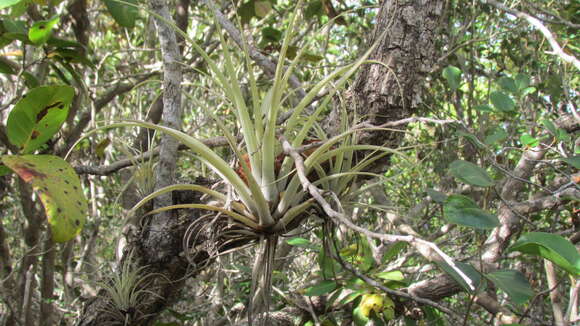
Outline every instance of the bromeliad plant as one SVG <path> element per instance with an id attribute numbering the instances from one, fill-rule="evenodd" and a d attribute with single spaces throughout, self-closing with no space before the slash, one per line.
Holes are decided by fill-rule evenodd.
<path id="1" fill-rule="evenodd" d="M 173 137 L 191 149 L 196 157 L 204 163 L 232 188 L 233 196 L 199 185 L 174 185 L 157 190 L 144 198 L 133 208 L 133 212 L 155 197 L 176 190 L 189 190 L 202 192 L 212 198 L 211 204 L 207 203 L 182 204 L 159 208 L 148 213 L 154 214 L 173 209 L 186 208 L 214 211 L 233 220 L 244 234 L 262 240 L 263 254 L 257 259 L 253 277 L 255 290 L 258 283 L 263 290 L 263 305 L 267 307 L 270 272 L 277 235 L 287 232 L 290 226 L 296 226 L 305 215 L 317 203 L 304 192 L 291 157 L 283 154 L 281 139 L 287 140 L 297 151 L 307 141 L 307 137 L 314 132 L 321 141 L 318 146 L 305 157 L 304 166 L 306 173 L 314 171 L 318 175 L 316 184 L 324 190 L 339 194 L 348 188 L 353 179 L 375 159 L 392 151 L 382 147 L 356 144 L 356 130 L 347 130 L 347 115 L 343 112 L 343 133 L 328 139 L 317 124 L 323 112 L 327 111 L 330 101 L 367 59 L 374 46 L 356 61 L 337 69 L 316 84 L 292 106 L 289 99 L 296 93 L 289 85 L 289 81 L 304 51 L 300 49 L 289 65 L 285 67 L 289 45 L 293 35 L 297 14 L 297 10 L 293 15 L 282 45 L 271 87 L 264 91 L 258 88 L 248 51 L 244 51 L 243 58 L 248 74 L 251 101 L 246 102 L 236 70 L 235 57 L 222 35 L 221 41 L 223 61 L 220 65 L 192 41 L 192 45 L 205 60 L 210 72 L 209 76 L 223 91 L 236 116 L 244 146 L 238 145 L 236 136 L 229 131 L 224 122 L 211 111 L 206 110 L 207 115 L 212 116 L 226 137 L 239 162 L 240 173 L 217 153 L 197 139 L 180 131 L 163 126 L 139 121 L 126 121 L 109 125 L 103 128 L 135 126 L 150 128 Z M 355 151 L 379 152 L 381 154 L 362 160 L 355 160 Z M 281 112 L 289 116 L 282 124 L 278 123 Z M 324 90 L 328 94 L 321 100 L 314 100 Z M 315 109 L 308 108 L 314 102 L 318 102 Z"/>

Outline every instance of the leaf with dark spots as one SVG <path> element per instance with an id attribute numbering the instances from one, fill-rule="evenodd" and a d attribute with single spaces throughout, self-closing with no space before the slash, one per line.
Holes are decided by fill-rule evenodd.
<path id="1" fill-rule="evenodd" d="M 74 96 L 74 90 L 71 86 L 45 86 L 32 89 L 18 102 L 10 113 L 7 121 L 6 130 L 9 141 L 14 145 L 20 148 L 22 153 L 31 153 L 47 142 L 51 138 L 56 134 L 66 119 L 70 105 Z"/>
<path id="2" fill-rule="evenodd" d="M 47 106 L 40 111 L 37 115 L 36 117 L 36 121 L 37 123 L 41 121 L 47 114 L 50 109 L 55 108 L 61 109 L 64 107 L 62 102 L 60 101 L 59 101 L 55 103 Z"/>
<path id="3" fill-rule="evenodd" d="M 46 174 L 41 173 L 34 169 L 32 169 L 25 165 L 20 165 L 18 164 L 13 167 L 11 167 L 25 182 L 29 182 L 35 178 L 47 178 Z M 6 165 L 10 167 L 7 163 Z"/>
<path id="4" fill-rule="evenodd" d="M 4 164 L 15 172 L 27 183 L 31 183 L 33 188 L 38 194 L 40 199 L 44 206 L 54 241 L 63 242 L 70 240 L 80 233 L 84 224 L 88 205 L 81 188 L 79 177 L 68 163 L 59 157 L 48 155 L 33 155 L 11 156 L 1 156 Z"/>

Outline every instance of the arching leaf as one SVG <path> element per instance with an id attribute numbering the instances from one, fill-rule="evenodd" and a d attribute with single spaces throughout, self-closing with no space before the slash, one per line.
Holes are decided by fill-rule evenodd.
<path id="1" fill-rule="evenodd" d="M 496 109 L 502 112 L 511 112 L 515 110 L 515 103 L 513 99 L 509 96 L 502 92 L 496 91 L 497 92 L 492 92 L 490 95 L 490 99 L 492 103 Z"/>
<path id="2" fill-rule="evenodd" d="M 21 156 L 2 156 L 3 163 L 19 175 L 26 183 L 31 183 L 33 188 L 38 194 L 44 206 L 54 241 L 59 242 L 66 242 L 79 234 L 83 227 L 88 210 L 88 205 L 82 190 L 79 178 L 71 166 L 60 157 L 49 155 L 25 155 Z"/>
<path id="3" fill-rule="evenodd" d="M 551 261 L 555 264 L 567 271 L 573 275 L 580 275 L 580 255 L 573 244 L 566 239 L 558 235 L 544 232 L 530 232 L 520 237 L 509 249 L 509 251 L 517 251 L 542 257 Z"/>
<path id="4" fill-rule="evenodd" d="M 474 201 L 468 197 L 461 195 L 450 195 L 444 203 L 444 216 L 449 222 L 465 226 L 481 229 L 490 229 L 499 226 L 499 221 L 496 216 L 484 211 L 480 209 Z"/>
<path id="5" fill-rule="evenodd" d="M 115 0 L 103 0 L 109 12 L 116 22 L 123 27 L 132 28 L 135 26 L 135 23 L 138 16 L 138 8 L 134 6 L 125 4 Z M 135 0 L 124 0 L 122 1 L 137 5 L 139 1 Z"/>
<path id="6" fill-rule="evenodd" d="M 447 84 L 448 83 L 450 88 L 454 91 L 460 86 L 462 71 L 458 68 L 454 66 L 449 66 L 444 69 L 442 73 L 443 77 L 447 80 Z"/>
<path id="7" fill-rule="evenodd" d="M 17 4 L 21 2 L 23 0 L 0 0 L 0 9 L 3 9 Z"/>
<path id="8" fill-rule="evenodd" d="M 28 93 L 18 102 L 10 113 L 7 122 L 7 135 L 10 142 L 14 145 L 20 148 L 22 153 L 31 153 L 45 143 L 58 131 L 65 120 L 74 95 L 74 90 L 71 86 L 44 86 L 33 89 Z"/>
<path id="9" fill-rule="evenodd" d="M 529 300 L 534 294 L 533 290 L 532 290 L 528 281 L 522 273 L 516 270 L 499 270 L 485 275 L 489 279 L 499 288 L 506 292 L 513 301 L 518 304 L 522 304 Z"/>
<path id="10" fill-rule="evenodd" d="M 465 183 L 475 186 L 484 187 L 488 187 L 494 185 L 493 181 L 486 171 L 482 168 L 470 162 L 465 161 L 461 160 L 456 160 L 449 165 L 449 171 L 452 175 L 460 180 Z"/>

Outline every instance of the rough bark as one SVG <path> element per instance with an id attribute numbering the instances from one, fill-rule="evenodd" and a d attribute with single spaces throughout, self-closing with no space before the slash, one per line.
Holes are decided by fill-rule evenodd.
<path id="1" fill-rule="evenodd" d="M 351 90 L 351 100 L 358 116 L 365 121 L 373 125 L 377 125 L 406 118 L 414 113 L 421 101 L 422 86 L 427 75 L 431 70 L 437 57 L 436 53 L 435 42 L 437 31 L 444 8 L 445 1 L 439 0 L 414 0 L 404 2 L 384 1 L 381 7 L 370 44 L 378 41 L 379 45 L 371 55 L 370 60 L 375 60 L 384 64 L 369 64 L 362 67 Z M 402 132 L 372 132 L 361 140 L 376 145 L 385 145 L 389 147 L 397 147 L 401 139 Z M 376 40 L 386 28 L 390 30 L 382 40 Z"/>

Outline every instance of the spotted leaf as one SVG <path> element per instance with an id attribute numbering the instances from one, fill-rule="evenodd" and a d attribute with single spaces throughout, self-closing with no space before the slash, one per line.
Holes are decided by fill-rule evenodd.
<path id="1" fill-rule="evenodd" d="M 6 129 L 9 141 L 16 146 L 18 146 L 23 154 L 31 153 L 49 140 L 58 131 L 68 115 L 68 111 L 74 95 L 74 90 L 71 86 L 62 85 L 60 86 L 44 86 L 35 88 L 28 92 L 15 106 L 8 117 Z"/>
<path id="2" fill-rule="evenodd" d="M 59 242 L 65 242 L 73 238 L 80 233 L 85 222 L 85 218 L 88 211 L 88 204 L 82 190 L 79 178 L 71 166 L 60 157 L 49 155 L 24 155 L 20 156 L 2 156 L 2 162 L 21 177 L 25 182 L 30 183 L 38 194 L 44 206 L 54 241 Z"/>

